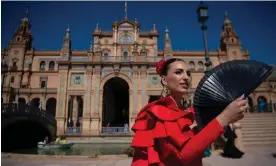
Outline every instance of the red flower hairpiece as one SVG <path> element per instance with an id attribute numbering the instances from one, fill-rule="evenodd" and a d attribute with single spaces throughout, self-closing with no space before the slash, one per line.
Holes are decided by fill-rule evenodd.
<path id="1" fill-rule="evenodd" d="M 161 73 L 164 66 L 164 64 L 168 61 L 165 59 L 163 59 L 159 61 L 156 63 L 156 72 L 161 76 L 162 73 Z"/>

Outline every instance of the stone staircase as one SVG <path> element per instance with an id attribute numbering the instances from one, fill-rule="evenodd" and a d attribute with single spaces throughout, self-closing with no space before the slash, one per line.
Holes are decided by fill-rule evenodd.
<path id="1" fill-rule="evenodd" d="M 240 121 L 240 123 L 242 127 L 242 139 L 243 145 L 245 148 L 250 147 L 258 147 L 275 146 L 276 148 L 276 113 L 246 113 L 244 119 Z"/>

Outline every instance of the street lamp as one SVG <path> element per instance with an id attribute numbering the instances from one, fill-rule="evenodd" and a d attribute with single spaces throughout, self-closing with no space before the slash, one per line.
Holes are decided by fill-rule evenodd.
<path id="1" fill-rule="evenodd" d="M 199 7 L 197 8 L 198 22 L 201 23 L 201 28 L 203 32 L 204 42 L 205 56 L 205 60 L 206 72 L 210 71 L 212 66 L 212 62 L 210 60 L 208 49 L 207 36 L 206 32 L 207 28 L 206 24 L 205 24 L 208 19 L 209 15 L 208 17 L 208 6 L 204 4 L 203 3 L 201 0 Z"/>

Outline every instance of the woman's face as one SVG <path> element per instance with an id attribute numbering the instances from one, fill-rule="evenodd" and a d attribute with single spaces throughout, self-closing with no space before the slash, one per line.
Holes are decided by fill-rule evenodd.
<path id="1" fill-rule="evenodd" d="M 180 61 L 175 61 L 169 65 L 169 68 L 167 72 L 167 76 L 162 76 L 162 81 L 165 86 L 170 90 L 172 95 L 182 96 L 188 92 L 190 77 L 190 73 L 188 77 L 188 72 L 184 62 Z"/>

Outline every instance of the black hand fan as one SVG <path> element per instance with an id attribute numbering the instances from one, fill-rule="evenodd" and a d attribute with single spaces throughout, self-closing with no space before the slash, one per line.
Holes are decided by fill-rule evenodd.
<path id="1" fill-rule="evenodd" d="M 195 92 L 194 97 L 194 106 L 199 127 L 202 128 L 223 111 L 226 106 L 239 97 L 244 94 L 246 97 L 252 93 L 272 72 L 274 69 L 273 67 L 263 63 L 257 61 L 249 60 L 234 60 L 221 64 L 217 66 L 207 73 L 204 76 L 199 83 Z"/>

